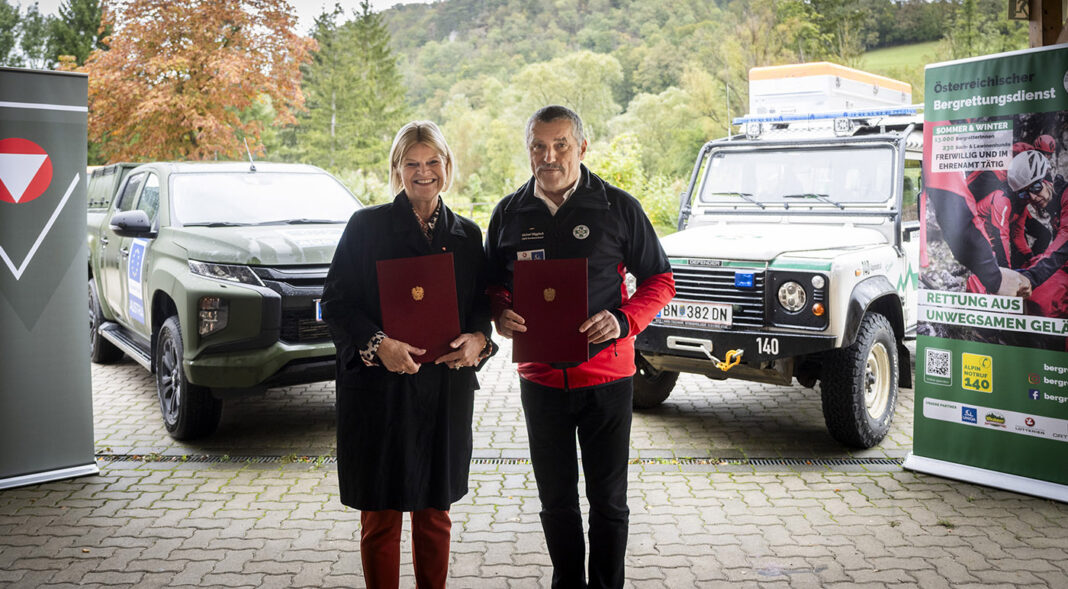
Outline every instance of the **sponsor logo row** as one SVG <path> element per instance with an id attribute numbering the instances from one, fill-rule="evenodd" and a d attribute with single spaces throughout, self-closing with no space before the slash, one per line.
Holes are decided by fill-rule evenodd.
<path id="1" fill-rule="evenodd" d="M 1030 436 L 1068 442 L 1068 420 L 1004 410 L 934 398 L 925 398 L 923 406 L 923 416 L 926 418 Z"/>

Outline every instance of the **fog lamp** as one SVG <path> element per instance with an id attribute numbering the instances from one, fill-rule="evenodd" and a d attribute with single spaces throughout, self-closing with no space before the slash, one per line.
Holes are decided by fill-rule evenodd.
<path id="1" fill-rule="evenodd" d="M 202 336 L 218 332 L 227 326 L 228 320 L 228 303 L 219 297 L 209 296 L 200 298 L 198 306 L 198 334 Z"/>

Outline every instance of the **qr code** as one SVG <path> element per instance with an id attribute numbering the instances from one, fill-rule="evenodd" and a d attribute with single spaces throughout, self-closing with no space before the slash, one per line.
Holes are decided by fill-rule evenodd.
<path id="1" fill-rule="evenodd" d="M 926 350 L 925 374 L 931 376 L 951 378 L 951 362 L 952 356 L 950 351 L 946 350 L 927 348 Z"/>

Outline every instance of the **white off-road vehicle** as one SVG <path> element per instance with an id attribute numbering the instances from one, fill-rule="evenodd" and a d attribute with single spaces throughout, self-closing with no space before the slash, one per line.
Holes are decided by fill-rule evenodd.
<path id="1" fill-rule="evenodd" d="M 681 371 L 720 380 L 730 378 L 784 385 L 820 386 L 825 423 L 833 437 L 844 445 L 865 448 L 878 444 L 887 433 L 895 408 L 899 386 L 911 387 L 910 358 L 903 341 L 914 334 L 919 238 L 914 202 L 919 189 L 923 123 L 911 108 L 840 112 L 819 117 L 798 114 L 750 116 L 734 122 L 746 125 L 746 135 L 708 142 L 700 151 L 682 203 L 678 232 L 662 239 L 673 269 L 677 295 L 637 339 L 634 403 L 639 409 L 657 406 L 668 398 Z"/>

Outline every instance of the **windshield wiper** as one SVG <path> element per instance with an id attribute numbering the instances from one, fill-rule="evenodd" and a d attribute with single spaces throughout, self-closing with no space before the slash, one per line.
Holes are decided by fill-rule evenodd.
<path id="1" fill-rule="evenodd" d="M 286 224 L 291 225 L 314 224 L 331 224 L 342 223 L 345 221 L 341 221 L 332 219 L 323 219 L 302 218 L 298 219 L 280 220 L 260 222 L 255 225 L 284 225 Z"/>
<path id="2" fill-rule="evenodd" d="M 749 202 L 756 205 L 762 209 L 767 208 L 764 204 L 752 198 L 752 193 L 728 191 L 716 192 L 708 193 L 709 196 L 733 196 L 740 197 Z"/>
<path id="3" fill-rule="evenodd" d="M 797 198 L 813 198 L 825 203 L 830 204 L 844 210 L 844 206 L 841 204 L 829 198 L 827 194 L 811 193 L 799 193 L 795 194 L 782 195 L 784 199 Z"/>
<path id="4" fill-rule="evenodd" d="M 187 223 L 183 223 L 183 227 L 228 227 L 249 226 L 249 223 L 235 222 L 224 222 L 221 221 L 217 222 L 205 222 Z"/>

